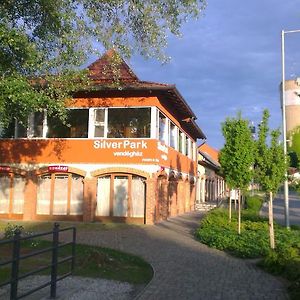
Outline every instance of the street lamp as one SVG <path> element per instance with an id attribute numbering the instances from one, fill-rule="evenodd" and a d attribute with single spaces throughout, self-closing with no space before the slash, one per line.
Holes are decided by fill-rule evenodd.
<path id="1" fill-rule="evenodd" d="M 286 110 L 285 106 L 286 102 L 285 95 L 285 34 L 294 33 L 300 32 L 300 30 L 294 30 L 286 31 L 282 30 L 281 35 L 282 60 L 282 120 L 283 136 L 283 140 L 284 154 L 286 157 L 287 153 L 287 146 L 286 127 Z M 287 174 L 287 170 L 285 174 L 284 188 L 284 192 L 285 212 L 285 224 L 288 229 L 290 227 L 289 216 L 289 192 Z"/>

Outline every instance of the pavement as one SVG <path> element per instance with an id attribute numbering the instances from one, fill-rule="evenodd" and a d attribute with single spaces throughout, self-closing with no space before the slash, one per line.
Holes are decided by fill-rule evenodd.
<path id="1" fill-rule="evenodd" d="M 193 234 L 203 216 L 203 212 L 191 212 L 151 226 L 135 226 L 104 231 L 79 231 L 77 239 L 78 243 L 114 248 L 140 256 L 150 263 L 154 270 L 154 278 L 135 299 L 144 300 L 148 299 L 155 300 L 178 299 L 182 300 L 187 299 L 209 299 L 232 300 L 237 299 L 241 300 L 276 299 L 288 299 L 284 282 L 264 272 L 254 265 L 253 261 L 240 259 L 232 257 L 223 252 L 209 248 L 194 239 Z"/>
<path id="2" fill-rule="evenodd" d="M 193 234 L 205 212 L 191 212 L 170 219 L 155 225 L 133 226 L 127 226 L 106 230 L 77 230 L 77 242 L 86 244 L 113 248 L 137 255 L 142 257 L 151 264 L 154 270 L 154 277 L 146 287 L 136 293 L 135 287 L 117 285 L 113 283 L 100 281 L 96 282 L 89 282 L 85 279 L 75 278 L 69 280 L 65 279 L 60 282 L 61 286 L 58 289 L 58 299 L 78 300 L 82 299 L 87 300 L 107 299 L 126 300 L 178 300 L 236 300 L 275 300 L 288 299 L 285 281 L 264 272 L 256 266 L 254 261 L 235 258 L 221 251 L 209 248 L 205 245 L 195 240 Z M 48 299 L 49 294 L 48 289 L 42 294 L 27 298 L 33 300 Z M 68 233 L 64 232 L 60 238 L 69 240 Z M 5 295 L 0 293 L 0 299 L 7 299 Z"/>

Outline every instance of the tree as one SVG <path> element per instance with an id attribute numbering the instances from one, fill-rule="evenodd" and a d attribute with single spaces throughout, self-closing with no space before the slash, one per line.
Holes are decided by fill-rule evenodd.
<path id="1" fill-rule="evenodd" d="M 298 169 L 299 168 L 300 154 L 300 126 L 298 126 L 288 133 L 288 138 L 290 141 L 288 146 L 288 150 L 290 158 L 290 166 Z"/>
<path id="2" fill-rule="evenodd" d="M 230 189 L 236 189 L 245 190 L 248 186 L 252 177 L 252 167 L 254 160 L 254 145 L 248 120 L 243 119 L 240 112 L 236 118 L 227 118 L 226 120 L 222 125 L 222 130 L 225 141 L 224 147 L 220 150 L 220 158 L 221 170 Z M 241 211 L 241 193 L 239 193 L 238 204 L 238 232 L 240 235 Z M 231 218 L 231 201 L 229 198 L 229 218 Z"/>
<path id="3" fill-rule="evenodd" d="M 8 102 L 11 106 L 19 101 L 11 101 L 11 96 L 14 100 L 21 99 L 23 110 L 19 110 L 19 103 L 13 110 L 18 113 L 15 118 L 26 119 L 27 112 L 34 111 L 38 107 L 42 109 L 64 109 L 63 101 L 76 89 L 80 88 L 80 84 L 86 80 L 84 74 L 75 72 L 82 65 L 95 49 L 101 47 L 105 49 L 113 48 L 124 57 L 128 58 L 135 52 L 139 53 L 145 57 L 154 57 L 163 61 L 167 58 L 163 51 L 167 43 L 168 34 L 180 35 L 180 29 L 182 25 L 189 17 L 196 18 L 205 7 L 205 0 L 188 0 L 184 1 L 174 0 L 159 1 L 153 0 L 106 0 L 102 1 L 90 0 L 1 0 L 0 5 L 0 79 L 1 83 L 0 104 L 1 122 L 7 125 L 5 121 L 13 115 L 6 109 Z M 33 85 L 29 78 L 43 75 L 43 85 Z M 13 88 L 13 82 L 20 87 L 24 87 L 25 95 L 22 90 Z M 53 95 L 56 99 L 56 103 L 53 103 Z"/>
<path id="4" fill-rule="evenodd" d="M 268 120 L 270 116 L 268 110 L 264 110 L 262 120 L 259 127 L 258 135 L 258 139 L 256 142 L 255 177 L 260 186 L 265 192 L 269 194 L 269 226 L 270 246 L 273 250 L 275 247 L 275 243 L 273 219 L 273 196 L 277 191 L 280 186 L 284 180 L 287 164 L 286 162 L 287 160 L 284 154 L 283 146 L 279 144 L 278 140 L 280 135 L 280 130 L 275 130 L 271 131 L 271 141 L 270 145 L 267 144 L 268 132 L 269 134 Z"/>

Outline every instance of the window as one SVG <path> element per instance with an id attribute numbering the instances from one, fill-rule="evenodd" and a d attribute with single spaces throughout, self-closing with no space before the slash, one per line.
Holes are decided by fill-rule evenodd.
<path id="1" fill-rule="evenodd" d="M 105 135 L 105 109 L 94 109 L 94 137 L 104 137 Z"/>
<path id="2" fill-rule="evenodd" d="M 13 197 L 12 213 L 17 214 L 21 214 L 23 213 L 24 199 L 24 193 L 26 180 L 25 179 L 23 176 L 15 175 L 14 174 L 12 185 L 13 183 L 13 192 L 12 199 Z"/>
<path id="3" fill-rule="evenodd" d="M 185 138 L 185 150 L 186 148 L 185 152 L 186 156 L 190 157 L 191 152 L 190 145 L 190 141 L 188 137 L 186 135 Z"/>
<path id="4" fill-rule="evenodd" d="M 98 178 L 97 193 L 97 201 L 96 212 L 96 216 L 109 216 L 110 214 L 110 176 L 104 176 L 106 177 L 102 177 Z"/>
<path id="5" fill-rule="evenodd" d="M 151 112 L 150 108 L 108 108 L 108 138 L 150 138 Z"/>
<path id="6" fill-rule="evenodd" d="M 10 213 L 17 214 L 22 214 L 23 212 L 24 200 L 25 178 L 19 175 L 11 174 L 6 175 L 1 175 L 0 178 L 0 213 L 4 213 L 6 214 Z"/>
<path id="7" fill-rule="evenodd" d="M 144 210 L 145 206 L 144 201 L 141 200 L 146 198 L 145 197 L 145 185 L 144 181 L 141 177 L 137 176 L 132 176 L 132 184 L 131 188 L 132 192 L 132 217 L 144 217 Z"/>
<path id="8" fill-rule="evenodd" d="M 37 202 L 37 208 L 36 213 L 42 215 L 49 215 L 50 213 L 51 192 L 51 175 L 44 175 L 38 178 L 38 183 Z"/>
<path id="9" fill-rule="evenodd" d="M 36 213 L 40 215 L 82 215 L 83 211 L 83 181 L 81 176 L 74 174 L 70 174 L 54 173 L 40 176 L 38 179 L 37 208 Z"/>
<path id="10" fill-rule="evenodd" d="M 67 119 L 65 125 L 57 116 L 48 116 L 48 130 L 47 137 L 52 138 L 88 138 L 88 131 L 89 109 L 70 109 L 68 112 Z"/>
<path id="11" fill-rule="evenodd" d="M 178 134 L 178 139 L 179 147 L 178 145 L 179 152 L 184 154 L 184 150 L 183 139 L 183 134 L 179 129 Z"/>
<path id="12" fill-rule="evenodd" d="M 27 128 L 21 123 L 17 121 L 19 120 L 15 120 L 15 132 L 14 137 L 17 138 L 26 138 L 27 136 Z"/>
<path id="13" fill-rule="evenodd" d="M 70 194 L 71 192 L 70 201 L 70 215 L 79 215 L 83 214 L 83 200 L 84 202 L 83 195 L 83 178 L 80 176 L 73 174 L 71 177 L 71 187 Z"/>
<path id="14" fill-rule="evenodd" d="M 0 177 L 0 188 L 1 186 L 0 193 L 0 213 L 9 213 L 10 199 L 10 177 L 7 175 Z"/>
<path id="15" fill-rule="evenodd" d="M 19 121 L 15 119 L 9 123 L 7 127 L 3 128 L 0 124 L 0 138 L 26 138 L 27 136 L 27 129 L 25 125 L 24 126 L 21 122 L 17 122 Z"/>
<path id="16" fill-rule="evenodd" d="M 127 174 L 115 174 L 98 178 L 97 195 L 96 216 L 101 216 L 105 217 L 109 216 L 114 217 L 127 217 L 144 218 L 145 200 L 145 186 L 144 179 L 138 176 Z"/>
<path id="17" fill-rule="evenodd" d="M 177 149 L 177 129 L 176 125 L 171 122 L 170 125 L 170 146 L 174 148 L 175 149 Z"/>
<path id="18" fill-rule="evenodd" d="M 167 143 L 168 130 L 167 123 L 168 125 L 167 119 L 163 114 L 159 112 L 159 140 L 162 142 Z"/>
<path id="19" fill-rule="evenodd" d="M 113 214 L 114 216 L 123 217 L 127 217 L 128 213 L 128 177 L 126 176 L 115 176 L 114 179 L 114 184 L 113 188 L 114 188 L 113 209 Z"/>
<path id="20" fill-rule="evenodd" d="M 32 113 L 29 117 L 29 122 L 28 137 L 32 138 L 33 137 L 43 137 L 44 131 L 43 129 L 46 121 L 46 115 L 45 111 L 40 112 L 40 111 Z"/>
<path id="21" fill-rule="evenodd" d="M 192 157 L 191 157 L 193 160 L 197 160 L 196 145 L 194 141 L 191 142 L 192 152 Z"/>
<path id="22" fill-rule="evenodd" d="M 69 177 L 68 174 L 55 174 L 55 184 L 53 196 L 53 215 L 67 215 L 68 203 L 68 181 Z"/>

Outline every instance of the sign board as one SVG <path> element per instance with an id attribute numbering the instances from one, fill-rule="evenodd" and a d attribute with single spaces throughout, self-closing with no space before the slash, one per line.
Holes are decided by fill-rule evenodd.
<path id="1" fill-rule="evenodd" d="M 11 169 L 9 166 L 0 166 L 0 172 L 9 172 Z"/>
<path id="2" fill-rule="evenodd" d="M 68 172 L 68 166 L 54 165 L 56 166 L 48 166 L 48 172 Z"/>

